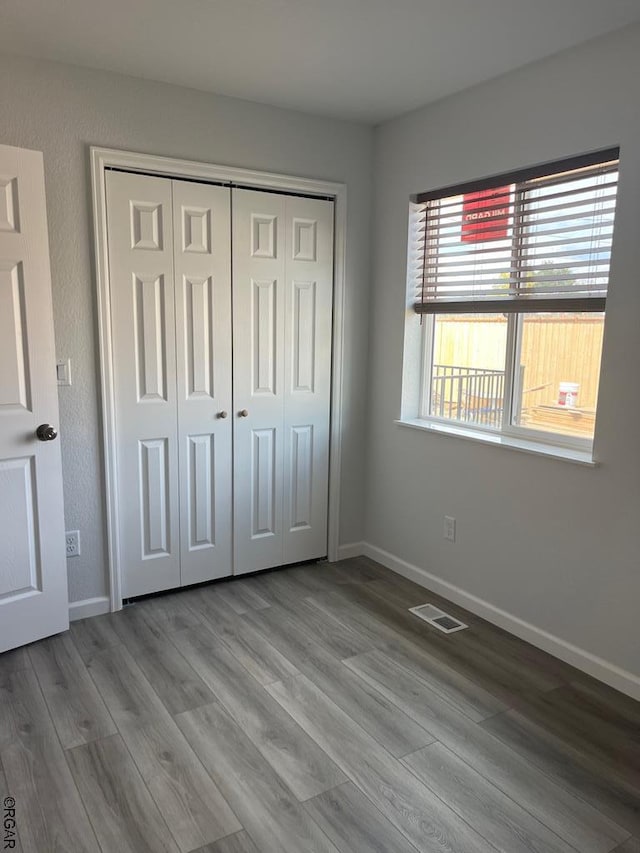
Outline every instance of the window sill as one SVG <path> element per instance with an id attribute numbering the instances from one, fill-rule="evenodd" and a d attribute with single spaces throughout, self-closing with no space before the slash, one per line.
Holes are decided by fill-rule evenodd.
<path id="1" fill-rule="evenodd" d="M 493 434 L 463 427 L 440 423 L 417 418 L 398 420 L 394 421 L 398 426 L 451 436 L 494 446 L 498 446 L 530 454 L 549 457 L 590 467 L 595 467 L 599 464 L 594 461 L 591 452 L 528 440 L 502 434 Z"/>

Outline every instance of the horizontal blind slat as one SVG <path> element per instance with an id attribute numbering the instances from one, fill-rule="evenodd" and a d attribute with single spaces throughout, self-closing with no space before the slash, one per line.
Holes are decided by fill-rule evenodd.
<path id="1" fill-rule="evenodd" d="M 606 285 L 601 282 L 585 282 L 578 285 L 557 285 L 552 288 L 543 286 L 527 288 L 519 286 L 512 286 L 497 288 L 490 285 L 486 287 L 478 287 L 468 282 L 464 282 L 458 287 L 440 288 L 437 292 L 428 286 L 423 289 L 424 293 L 428 298 L 431 294 L 434 298 L 451 299 L 496 299 L 510 296 L 516 298 L 534 296 L 539 294 L 549 296 L 556 294 L 572 294 L 576 296 L 588 293 L 606 293 Z"/>
<path id="2" fill-rule="evenodd" d="M 614 201 L 617 196 L 617 192 L 610 192 L 606 194 L 598 194 L 598 188 L 590 188 L 589 192 L 594 198 L 579 198 L 572 201 L 566 201 L 558 203 L 549 203 L 549 199 L 545 196 L 539 196 L 517 202 L 501 203 L 488 203 L 483 206 L 473 206 L 472 213 L 477 216 L 496 209 L 501 212 L 491 215 L 481 217 L 482 222 L 503 218 L 505 215 L 512 216 L 515 208 L 518 207 L 523 213 L 532 214 L 546 213 L 555 210 L 567 210 L 572 208 L 601 206 L 606 202 Z M 448 220 L 462 220 L 464 213 L 462 202 L 459 202 L 456 210 L 446 213 L 432 214 L 427 216 L 427 222 L 434 224 Z M 566 195 L 575 196 L 575 192 Z"/>
<path id="3" fill-rule="evenodd" d="M 456 250 L 451 250 L 447 244 L 444 251 L 438 255 L 438 258 L 430 263 L 435 264 L 442 263 L 450 259 L 457 259 L 464 256 L 468 258 L 479 255 L 494 254 L 501 250 L 493 246 L 481 249 L 475 249 L 471 253 L 467 244 L 464 249 Z M 530 245 L 533 249 L 550 248 L 560 245 L 566 246 L 576 245 L 584 243 L 592 243 L 594 235 L 590 234 L 587 236 L 581 237 L 577 237 L 569 243 L 566 237 L 557 237 L 559 239 L 540 242 L 536 238 L 532 240 Z M 611 231 L 603 235 L 599 235 L 599 239 L 608 238 L 610 243 L 611 241 L 613 234 L 613 223 L 610 224 Z M 553 232 L 550 236 L 558 235 L 558 232 Z M 421 241 L 420 246 L 425 245 Z"/>
<path id="4" fill-rule="evenodd" d="M 553 225 L 558 222 L 562 222 L 580 220 L 574 230 L 588 228 L 583 220 L 592 221 L 606 217 L 606 222 L 614 216 L 616 208 L 614 204 L 609 207 L 583 214 L 573 212 L 569 212 L 554 216 L 541 216 L 536 219 L 531 211 L 523 211 L 520 217 L 522 227 L 526 229 L 537 226 L 546 226 Z M 491 221 L 485 220 L 473 223 L 474 227 L 482 233 L 502 232 L 506 229 L 510 230 L 512 226 L 500 221 L 500 217 L 493 217 Z M 461 219 L 454 223 L 433 225 L 427 228 L 427 236 L 436 239 L 441 235 L 449 236 L 447 232 L 451 231 L 458 232 L 464 224 Z M 542 233 L 550 233 L 555 229 L 550 229 Z M 510 238 L 498 237 L 498 239 L 508 239 Z"/>
<path id="5" fill-rule="evenodd" d="M 472 301 L 441 300 L 436 303 L 424 303 L 415 305 L 416 314 L 483 314 L 532 313 L 536 312 L 545 313 L 601 313 L 605 311 L 606 305 L 606 297 L 595 297 L 591 296 L 584 298 L 544 298 L 492 300 L 488 299 Z"/>
<path id="6" fill-rule="evenodd" d="M 618 188 L 617 164 L 614 169 L 604 172 L 596 171 L 589 175 L 581 174 L 574 178 L 564 175 L 546 184 L 539 182 L 533 183 L 525 192 L 529 193 L 538 192 L 543 189 L 547 190 L 542 197 L 546 199 L 554 199 L 581 193 L 593 193 L 605 189 Z M 443 198 L 439 201 L 424 202 L 425 208 L 436 208 L 445 215 L 453 215 L 447 213 L 447 209 L 460 207 L 463 194 Z M 512 199 L 515 185 L 506 185 L 504 193 L 496 192 L 494 196 L 487 196 L 486 204 L 479 207 L 495 208 L 495 199 L 505 198 L 508 194 Z M 615 172 L 613 179 L 605 182 L 595 183 L 582 187 L 578 185 L 590 177 L 605 177 Z M 554 193 L 553 188 L 557 186 L 570 186 Z M 497 184 L 496 191 L 502 188 Z M 508 204 L 514 204 L 511 200 Z"/>
<path id="7" fill-rule="evenodd" d="M 530 281 L 535 274 L 537 281 L 559 281 L 568 280 L 573 281 L 588 277 L 606 275 L 609 267 L 608 261 L 595 262 L 588 261 L 578 264 L 572 264 L 571 269 L 580 268 L 578 275 L 569 274 L 563 269 L 553 273 L 549 266 L 542 265 L 523 267 L 517 275 L 504 271 L 502 267 L 486 268 L 479 268 L 475 270 L 466 269 L 455 272 L 446 272 L 434 271 L 432 275 L 433 279 L 448 286 L 464 277 L 480 284 L 486 283 L 489 279 L 493 279 L 499 284 L 504 281 Z M 469 273 L 476 273 L 470 278 Z"/>
<path id="8" fill-rule="evenodd" d="M 553 231 L 530 234 L 528 239 L 531 245 L 536 245 L 539 238 L 554 237 L 578 233 L 583 233 L 584 229 L 575 224 L 570 226 L 563 226 L 558 228 L 554 228 Z M 588 239 L 593 239 L 594 235 L 599 237 L 601 232 L 607 229 L 607 233 L 603 236 L 612 236 L 614 221 L 613 217 L 605 223 L 600 224 L 589 232 Z M 445 235 L 438 240 L 438 244 L 449 253 L 447 249 L 451 246 L 460 244 L 459 228 L 458 233 Z M 512 238 L 508 237 L 500 241 L 494 241 L 511 244 Z M 494 246 L 487 251 L 496 251 L 495 244 Z M 469 252 L 468 245 L 465 251 Z M 474 250 L 475 253 L 483 250 Z M 567 239 L 566 236 L 560 239 Z M 597 230 L 598 234 L 594 234 Z"/>

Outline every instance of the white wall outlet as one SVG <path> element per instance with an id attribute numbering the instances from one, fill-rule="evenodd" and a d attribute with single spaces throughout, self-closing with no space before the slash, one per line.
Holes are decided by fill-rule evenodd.
<path id="1" fill-rule="evenodd" d="M 444 538 L 450 541 L 455 542 L 456 534 L 456 518 L 449 516 L 444 516 Z"/>
<path id="2" fill-rule="evenodd" d="M 77 556 L 81 554 L 80 541 L 80 534 L 78 530 L 68 531 L 65 534 L 65 546 L 67 558 Z"/>

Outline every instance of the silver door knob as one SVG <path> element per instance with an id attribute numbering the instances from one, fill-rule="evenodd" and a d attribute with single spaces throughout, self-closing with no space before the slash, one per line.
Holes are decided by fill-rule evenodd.
<path id="1" fill-rule="evenodd" d="M 57 438 L 58 433 L 56 429 L 49 424 L 40 424 L 36 430 L 36 434 L 37 438 L 41 441 L 51 441 Z"/>
<path id="2" fill-rule="evenodd" d="M 228 414 L 227 411 L 221 410 L 223 411 L 218 412 L 217 416 L 219 419 L 223 419 L 227 418 Z"/>
<path id="3" fill-rule="evenodd" d="M 248 417 L 248 413 L 249 414 L 247 409 L 243 409 L 238 412 L 239 417 Z"/>

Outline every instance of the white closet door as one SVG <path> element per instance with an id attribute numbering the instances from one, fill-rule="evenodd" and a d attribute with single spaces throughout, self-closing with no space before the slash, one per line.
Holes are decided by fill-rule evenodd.
<path id="1" fill-rule="evenodd" d="M 180 498 L 181 584 L 188 585 L 232 574 L 232 402 L 230 189 L 184 181 L 172 181 L 173 199 L 178 420 Z"/>
<path id="2" fill-rule="evenodd" d="M 233 190 L 233 246 L 230 225 L 231 191 L 227 188 L 112 171 L 107 177 L 107 193 L 118 460 L 118 504 L 124 598 L 225 576 L 232 572 L 232 541 L 236 575 L 326 555 L 327 523 L 333 240 L 333 203 L 246 190 Z M 234 279 L 231 289 L 231 255 Z"/>
<path id="3" fill-rule="evenodd" d="M 244 190 L 232 190 L 233 221 L 233 326 L 234 372 L 234 573 L 239 574 L 280 565 L 283 559 L 284 333 L 285 291 L 285 196 Z"/>
<path id="4" fill-rule="evenodd" d="M 108 217 L 113 356 L 114 362 L 118 472 L 118 519 L 123 598 L 180 586 L 180 566 L 177 425 L 172 212 L 171 180 L 121 172 L 109 172 L 106 177 Z"/>
<path id="5" fill-rule="evenodd" d="M 333 277 L 333 203 L 327 200 L 294 197 L 286 199 L 285 288 L 284 465 L 284 564 L 322 557 L 327 554 L 328 487 Z"/>
<path id="6" fill-rule="evenodd" d="M 263 192 L 233 190 L 234 436 L 234 499 L 235 575 L 327 554 L 328 450 L 331 339 L 333 203 Z"/>
<path id="7" fill-rule="evenodd" d="M 64 533 L 62 475 L 60 445 L 53 432 L 36 432 L 39 426 L 49 424 L 58 430 L 58 410 L 48 237 L 46 215 L 43 158 L 40 152 L 0 145 L 0 653 L 68 628 L 67 572 L 63 541 Z"/>

